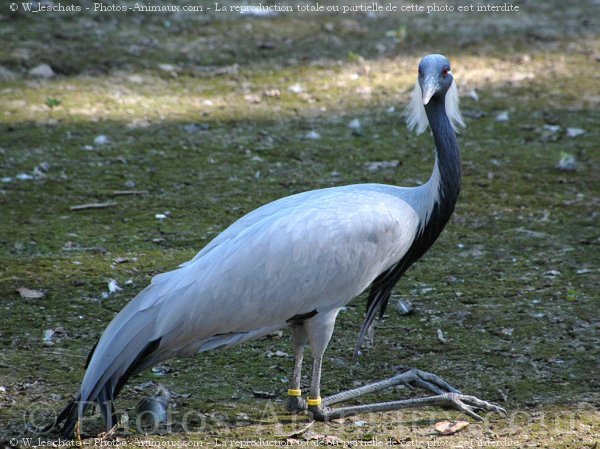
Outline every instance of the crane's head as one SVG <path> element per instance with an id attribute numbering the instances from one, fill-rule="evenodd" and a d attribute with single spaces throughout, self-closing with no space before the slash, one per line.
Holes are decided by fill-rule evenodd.
<path id="1" fill-rule="evenodd" d="M 442 55 L 438 54 L 431 54 L 423 58 L 419 64 L 418 73 L 418 83 L 421 88 L 423 105 L 427 105 L 434 96 L 444 96 L 452 84 L 453 78 L 448 59 Z"/>
<path id="2" fill-rule="evenodd" d="M 446 57 L 440 54 L 431 54 L 424 57 L 419 64 L 418 71 L 418 78 L 412 96 L 411 101 L 407 109 L 407 124 L 410 129 L 415 129 L 418 134 L 423 133 L 429 124 L 425 109 L 426 106 L 445 100 L 445 110 L 451 123 L 456 131 L 457 125 L 465 126 L 459 109 L 459 104 L 458 93 L 451 70 L 450 62 Z"/>

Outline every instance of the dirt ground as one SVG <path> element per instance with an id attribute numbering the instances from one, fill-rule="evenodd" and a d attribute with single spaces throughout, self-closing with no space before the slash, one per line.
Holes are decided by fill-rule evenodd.
<path id="1" fill-rule="evenodd" d="M 130 380 L 117 401 L 124 423 L 109 440 L 94 439 L 103 429 L 97 415 L 85 420 L 83 445 L 134 447 L 327 445 L 345 447 L 500 447 L 598 448 L 600 430 L 598 365 L 599 329 L 600 42 L 597 25 L 598 1 L 520 1 L 490 4 L 519 6 L 519 11 L 476 12 L 457 9 L 489 3 L 462 1 L 435 4 L 453 6 L 454 12 L 400 12 L 407 4 L 433 8 L 434 2 L 392 2 L 398 11 L 364 12 L 297 12 L 299 5 L 317 6 L 317 2 L 264 2 L 296 10 L 271 14 L 218 11 L 213 2 L 168 0 L 170 5 L 204 7 L 204 12 L 95 12 L 92 1 L 73 2 L 82 12 L 29 12 L 0 5 L 0 305 L 0 444 L 9 447 L 59 443 L 54 434 L 37 434 L 33 426 L 48 422 L 77 391 L 88 352 L 112 317 L 156 275 L 186 261 L 235 219 L 268 201 L 306 190 L 353 183 L 376 182 L 414 186 L 427 180 L 434 162 L 430 135 L 412 136 L 402 121 L 420 57 L 436 51 L 451 59 L 467 127 L 460 133 L 464 178 L 456 213 L 435 246 L 398 284 L 386 316 L 377 325 L 374 339 L 355 360 L 352 355 L 366 300 L 358 297 L 341 315 L 324 364 L 323 391 L 325 395 L 389 376 L 405 365 L 436 373 L 465 392 L 505 406 L 508 416 L 488 414 L 452 436 L 439 436 L 434 423 L 467 419 L 455 411 L 435 409 L 369 414 L 309 426 L 308 416 L 287 414 L 284 400 L 292 370 L 291 339 L 287 330 L 233 349 L 165 363 Z M 170 390 L 169 421 L 154 432 L 141 430 L 135 405 L 161 385 Z M 421 391 L 400 388 L 362 399 L 363 402 L 421 396 Z M 411 301 L 415 312 L 405 317 L 397 308 L 400 300 Z M 360 7 L 360 2 L 318 2 L 322 6 Z M 258 5 L 222 1 L 220 7 Z M 303 389 L 309 385 L 309 369 L 304 370 Z M 114 3 L 134 7 L 133 0 Z"/>

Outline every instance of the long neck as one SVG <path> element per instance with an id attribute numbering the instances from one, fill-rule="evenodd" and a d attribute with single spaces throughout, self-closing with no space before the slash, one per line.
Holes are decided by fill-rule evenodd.
<path id="1" fill-rule="evenodd" d="M 455 132 L 446 113 L 444 99 L 443 95 L 439 97 L 434 97 L 425 108 L 436 147 L 437 163 L 437 168 L 439 172 L 439 194 L 440 208 L 448 214 L 446 221 L 452 213 L 460 191 L 461 179 L 461 157 Z"/>
<path id="2" fill-rule="evenodd" d="M 410 188 L 408 194 L 402 189 L 404 197 L 415 209 L 420 216 L 422 221 L 416 237 L 406 254 L 391 268 L 383 273 L 373 282 L 367 303 L 367 317 L 362 326 L 360 340 L 373 321 L 377 309 L 379 308 L 380 316 L 383 316 L 393 288 L 405 271 L 425 253 L 435 241 L 445 226 L 453 212 L 460 190 L 461 167 L 460 154 L 455 132 L 446 113 L 445 108 L 444 98 L 433 97 L 425 109 L 436 146 L 436 161 L 432 176 L 426 184 L 415 188 Z"/>
<path id="3" fill-rule="evenodd" d="M 444 100 L 442 96 L 432 98 L 429 104 L 425 107 L 436 148 L 436 164 L 431 178 L 428 184 L 431 190 L 429 192 L 432 203 L 431 208 L 421 230 L 420 234 L 415 242 L 413 257 L 418 258 L 427 251 L 442 231 L 452 214 L 460 191 L 461 179 L 461 164 L 460 153 L 455 132 L 446 113 Z"/>

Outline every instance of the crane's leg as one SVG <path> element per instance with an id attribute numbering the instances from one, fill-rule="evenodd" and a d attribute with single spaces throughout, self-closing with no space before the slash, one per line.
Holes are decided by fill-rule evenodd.
<path id="1" fill-rule="evenodd" d="M 304 322 L 304 327 L 307 333 L 313 356 L 313 369 L 311 385 L 307 403 L 309 412 L 316 420 L 329 420 L 361 413 L 379 412 L 430 406 L 437 406 L 450 407 L 458 410 L 477 420 L 483 420 L 475 411 L 493 411 L 506 414 L 504 409 L 494 404 L 479 399 L 473 396 L 464 395 L 436 375 L 413 369 L 408 370 L 391 378 L 321 399 L 320 394 L 321 366 L 324 353 L 331 337 L 339 309 L 326 312 L 321 312 Z M 417 386 L 434 393 L 434 396 L 371 404 L 334 408 L 329 406 L 370 393 L 404 383 L 408 386 Z"/>
<path id="2" fill-rule="evenodd" d="M 305 346 L 308 340 L 308 336 L 302 323 L 291 327 L 294 346 L 294 367 L 291 387 L 288 391 L 288 400 L 287 407 L 290 412 L 296 413 L 306 410 L 307 406 L 306 401 L 301 397 L 302 393 L 301 388 L 301 371 Z"/>
<path id="3" fill-rule="evenodd" d="M 308 401 L 307 402 L 309 412 L 313 414 L 318 420 L 321 409 L 322 411 L 320 392 L 321 371 L 323 356 L 332 335 L 337 315 L 340 309 L 335 309 L 330 311 L 321 312 L 304 322 L 304 327 L 306 331 L 311 348 L 313 359 L 313 369 Z"/>

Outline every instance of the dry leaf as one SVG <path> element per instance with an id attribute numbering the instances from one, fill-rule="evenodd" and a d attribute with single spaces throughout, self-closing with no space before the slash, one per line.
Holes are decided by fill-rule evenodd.
<path id="1" fill-rule="evenodd" d="M 343 446 L 344 444 L 343 440 L 338 437 L 334 435 L 326 435 L 320 439 L 319 443 L 328 446 Z"/>
<path id="2" fill-rule="evenodd" d="M 45 297 L 46 296 L 44 292 L 36 290 L 29 289 L 24 287 L 22 287 L 17 290 L 23 298 L 28 299 L 40 299 Z"/>
<path id="3" fill-rule="evenodd" d="M 309 430 L 304 432 L 301 436 L 304 441 L 318 440 L 323 438 L 325 436 L 324 435 L 316 433 L 311 430 Z"/>
<path id="4" fill-rule="evenodd" d="M 446 421 L 442 421 L 435 424 L 435 430 L 443 435 L 451 435 L 455 433 L 468 426 L 470 424 L 466 421 L 458 421 L 454 422 Z"/>

